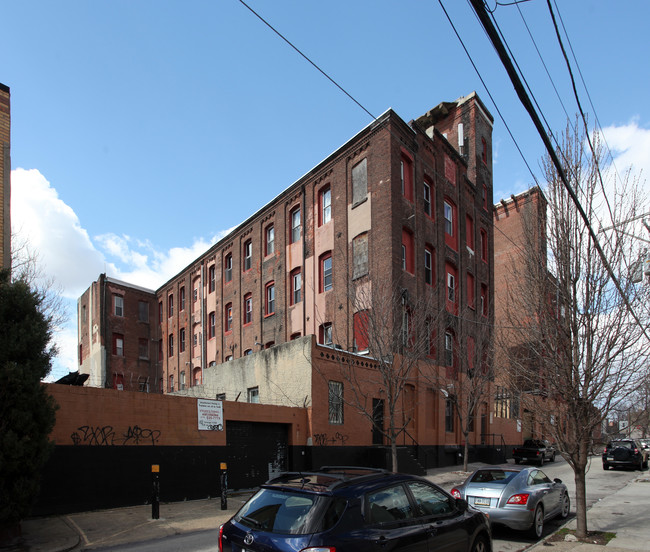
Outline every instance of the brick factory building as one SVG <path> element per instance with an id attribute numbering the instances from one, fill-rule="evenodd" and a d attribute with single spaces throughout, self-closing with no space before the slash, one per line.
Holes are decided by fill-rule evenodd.
<path id="1" fill-rule="evenodd" d="M 327 415 L 332 397 L 313 376 L 320 358 L 330 350 L 372 365 L 367 336 L 360 329 L 367 313 L 356 309 L 350 298 L 350 283 L 371 293 L 381 289 L 401 289 L 405 298 L 425 298 L 439 312 L 432 333 L 431 355 L 439 368 L 462 373 L 470 366 L 476 328 L 493 328 L 494 274 L 492 176 L 492 117 L 475 93 L 454 101 L 442 103 L 409 124 L 389 109 L 153 293 L 103 276 L 79 299 L 79 364 L 81 373 L 92 373 L 90 385 L 132 389 L 135 381 L 141 390 L 309 408 L 311 422 Z M 458 446 L 463 439 L 458 427 L 444 427 L 445 399 L 431 384 L 414 377 L 413 388 L 404 397 L 416 404 L 410 426 L 420 445 Z M 494 416 L 490 390 L 471 438 L 475 444 L 493 430 Z M 300 339 L 306 349 L 302 359 L 287 364 L 276 346 Z M 348 445 L 372 446 L 371 423 L 354 428 L 347 425 L 345 435 L 355 435 Z M 501 420 L 502 442 L 514 441 L 514 421 Z M 150 321 L 138 320 L 140 303 L 148 303 Z M 100 340 L 106 362 L 99 363 L 94 339 Z M 310 428 L 307 441 L 313 445 L 314 428 Z M 149 347 L 144 359 L 145 338 Z"/>

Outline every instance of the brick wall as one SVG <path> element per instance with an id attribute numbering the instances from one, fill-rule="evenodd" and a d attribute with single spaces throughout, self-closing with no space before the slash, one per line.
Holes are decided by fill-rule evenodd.
<path id="1" fill-rule="evenodd" d="M 0 83 L 0 267 L 4 267 L 9 268 L 11 263 L 11 231 L 10 208 L 10 174 L 11 170 L 10 155 L 10 88 Z"/>
<path id="2" fill-rule="evenodd" d="M 60 406 L 54 430 L 51 436 L 56 445 L 85 445 L 92 446 L 115 445 L 137 446 L 142 445 L 165 446 L 226 446 L 226 431 L 203 431 L 198 430 L 197 398 L 181 397 L 105 389 L 47 384 L 47 389 Z M 303 409 L 268 405 L 259 405 L 226 401 L 224 405 L 224 417 L 227 426 L 228 420 L 246 420 L 289 424 L 293 429 L 289 433 L 290 445 L 298 438 L 295 432 L 306 427 L 306 413 Z"/>

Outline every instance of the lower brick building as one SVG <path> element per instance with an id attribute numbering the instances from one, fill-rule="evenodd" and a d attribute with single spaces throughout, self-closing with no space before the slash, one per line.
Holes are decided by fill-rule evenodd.
<path id="1" fill-rule="evenodd" d="M 78 327 L 78 352 L 79 372 L 88 375 L 88 386 L 147 392 L 162 391 L 162 376 L 157 358 L 158 352 L 157 298 L 155 292 L 102 275 L 82 294 L 77 303 Z"/>

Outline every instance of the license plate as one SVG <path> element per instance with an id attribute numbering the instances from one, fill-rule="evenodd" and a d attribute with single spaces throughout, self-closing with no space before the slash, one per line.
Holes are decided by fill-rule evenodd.
<path id="1" fill-rule="evenodd" d="M 475 498 L 474 500 L 474 504 L 478 506 L 489 506 L 490 504 L 490 499 L 488 498 Z"/>
<path id="2" fill-rule="evenodd" d="M 609 456 L 607 458 L 608 461 L 613 461 L 614 459 L 613 457 Z"/>

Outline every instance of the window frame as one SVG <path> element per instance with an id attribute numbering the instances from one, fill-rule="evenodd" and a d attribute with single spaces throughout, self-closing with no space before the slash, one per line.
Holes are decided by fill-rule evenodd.
<path id="1" fill-rule="evenodd" d="M 333 327 L 331 322 L 323 322 L 319 327 L 319 344 L 330 347 L 333 346 Z M 328 343 L 327 338 L 330 338 Z"/>
<path id="2" fill-rule="evenodd" d="M 275 282 L 270 280 L 265 286 L 265 316 L 270 316 L 275 314 Z"/>
<path id="3" fill-rule="evenodd" d="M 140 359 L 149 360 L 149 340 L 146 338 L 138 338 L 138 358 Z"/>
<path id="4" fill-rule="evenodd" d="M 174 306 L 173 293 L 169 293 L 171 294 L 168 294 L 168 318 L 174 317 L 173 316 Z"/>
<path id="5" fill-rule="evenodd" d="M 174 335 L 175 334 L 171 333 L 168 336 L 168 358 L 172 358 L 174 355 Z"/>
<path id="6" fill-rule="evenodd" d="M 120 294 L 113 294 L 113 303 L 114 307 L 113 312 L 114 315 L 120 317 L 124 317 L 125 313 L 124 308 L 124 296 Z M 119 308 L 120 313 L 117 312 Z"/>
<path id="7" fill-rule="evenodd" d="M 402 229 L 402 269 L 410 274 L 415 274 L 415 269 L 414 246 L 415 240 L 414 235 L 408 228 L 404 227 Z"/>
<path id="8" fill-rule="evenodd" d="M 458 249 L 458 233 L 457 224 L 458 217 L 456 204 L 450 198 L 445 198 L 443 203 L 444 225 L 445 243 L 456 252 Z"/>
<path id="9" fill-rule="evenodd" d="M 185 337 L 186 339 L 186 329 L 184 328 L 180 328 L 179 331 L 179 353 L 181 353 L 185 352 L 186 346 Z"/>
<path id="10" fill-rule="evenodd" d="M 124 334 L 118 333 L 113 333 L 113 355 L 123 357 L 125 356 L 125 347 Z"/>
<path id="11" fill-rule="evenodd" d="M 423 178 L 423 211 L 428 217 L 433 218 L 432 199 L 432 185 L 428 178 Z"/>
<path id="12" fill-rule="evenodd" d="M 299 267 L 292 270 L 290 274 L 290 305 L 296 305 L 302 301 L 302 272 L 300 267 Z"/>
<path id="13" fill-rule="evenodd" d="M 251 270 L 252 266 L 252 254 L 253 256 L 252 247 L 252 239 L 249 239 L 244 242 L 243 247 L 243 268 L 242 272 L 245 273 Z"/>
<path id="14" fill-rule="evenodd" d="M 320 189 L 318 195 L 318 227 L 325 225 L 331 221 L 332 217 L 331 192 L 331 187 L 328 183 Z"/>
<path id="15" fill-rule="evenodd" d="M 481 304 L 480 304 L 482 316 L 487 317 L 489 313 L 488 294 L 488 288 L 487 284 L 481 283 L 480 290 L 480 298 Z"/>
<path id="16" fill-rule="evenodd" d="M 344 386 L 343 382 L 330 380 L 328 382 L 328 421 L 330 425 L 344 425 Z"/>
<path id="17" fill-rule="evenodd" d="M 413 185 L 413 160 L 410 155 L 403 151 L 402 150 L 400 158 L 400 179 L 402 196 L 413 203 L 414 198 Z"/>
<path id="18" fill-rule="evenodd" d="M 208 339 L 212 339 L 216 337 L 216 313 L 215 311 L 211 311 L 208 316 Z M 196 336 L 199 334 L 193 334 Z"/>
<path id="19" fill-rule="evenodd" d="M 333 288 L 333 260 L 331 251 L 321 254 L 319 261 L 319 292 L 322 293 L 329 291 Z"/>
<path id="20" fill-rule="evenodd" d="M 300 206 L 296 206 L 290 210 L 290 244 L 296 243 L 300 242 L 302 235 L 301 210 Z"/>
<path id="21" fill-rule="evenodd" d="M 253 404 L 260 404 L 259 391 L 259 386 L 253 386 L 255 387 L 248 388 L 247 391 L 247 402 Z"/>
<path id="22" fill-rule="evenodd" d="M 434 258 L 434 252 L 433 247 L 429 245 L 425 245 L 424 252 L 424 279 L 425 283 L 433 287 L 434 287 L 435 283 Z M 428 260 L 428 266 L 427 263 L 427 258 Z"/>
<path id="23" fill-rule="evenodd" d="M 215 264 L 211 264 L 208 269 L 208 291 L 209 293 L 213 293 L 216 289 L 216 266 Z"/>
<path id="24" fill-rule="evenodd" d="M 271 255 L 275 253 L 275 237 L 274 224 L 268 224 L 265 229 L 265 256 Z"/>
<path id="25" fill-rule="evenodd" d="M 244 315 L 243 326 L 247 326 L 252 324 L 253 315 L 252 294 L 250 292 L 246 294 L 245 293 L 243 302 L 244 310 Z"/>
<path id="26" fill-rule="evenodd" d="M 232 270 L 233 266 L 233 262 L 232 253 L 228 253 L 224 258 L 224 282 L 227 284 L 231 282 L 233 278 Z"/>
<path id="27" fill-rule="evenodd" d="M 225 305 L 224 310 L 224 333 L 229 335 L 232 331 L 233 321 L 233 306 L 231 301 Z"/>

